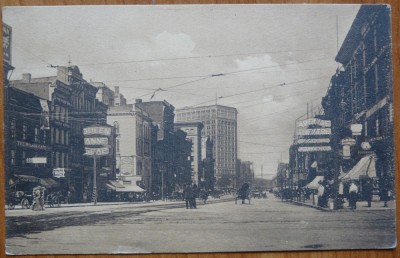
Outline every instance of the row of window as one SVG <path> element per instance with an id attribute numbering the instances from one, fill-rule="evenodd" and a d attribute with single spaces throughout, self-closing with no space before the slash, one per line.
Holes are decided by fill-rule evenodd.
<path id="1" fill-rule="evenodd" d="M 38 157 L 46 157 L 48 162 L 50 162 L 51 167 L 59 168 L 67 168 L 68 166 L 69 153 L 59 152 L 54 152 L 50 154 L 50 153 L 46 155 L 45 153 L 35 152 L 23 150 L 11 150 L 11 154 L 10 161 L 11 165 L 26 165 L 27 159 L 27 158 Z M 48 164 L 32 164 L 32 166 L 36 166 L 37 167 L 41 166 L 45 166 Z"/>

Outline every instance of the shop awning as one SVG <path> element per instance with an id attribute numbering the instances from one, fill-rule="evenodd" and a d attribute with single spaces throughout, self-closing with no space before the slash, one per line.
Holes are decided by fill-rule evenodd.
<path id="1" fill-rule="evenodd" d="M 14 175 L 17 179 L 17 183 L 20 182 L 24 182 L 39 183 L 40 181 L 40 179 L 34 176 L 26 175 Z"/>
<path id="2" fill-rule="evenodd" d="M 116 189 L 116 187 L 110 184 L 106 183 L 106 187 L 110 189 L 115 191 Z"/>
<path id="3" fill-rule="evenodd" d="M 319 188 L 319 182 L 324 180 L 324 176 L 316 176 L 310 183 L 305 186 L 305 188 L 313 189 L 315 190 Z"/>
<path id="4" fill-rule="evenodd" d="M 130 185 L 122 185 L 125 187 L 121 188 L 116 188 L 116 192 L 144 192 L 145 190 L 138 186 L 134 184 Z"/>
<path id="5" fill-rule="evenodd" d="M 46 188 L 56 188 L 60 186 L 60 184 L 58 182 L 51 178 L 41 178 L 40 180 L 40 184 Z"/>
<path id="6" fill-rule="evenodd" d="M 342 181 L 351 180 L 357 180 L 362 176 L 367 176 L 371 178 L 376 176 L 375 159 L 375 155 L 369 155 L 360 159 L 360 160 L 348 173 L 344 175 L 340 178 Z"/>

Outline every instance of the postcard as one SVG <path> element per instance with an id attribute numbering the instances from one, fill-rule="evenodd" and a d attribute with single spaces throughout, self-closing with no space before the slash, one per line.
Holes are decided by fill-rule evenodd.
<path id="1" fill-rule="evenodd" d="M 391 10 L 388 5 L 180 5 L 3 7 L 4 129 L 6 255 L 187 253 L 365 249 L 391 249 L 396 247 L 393 89 L 392 75 Z"/>

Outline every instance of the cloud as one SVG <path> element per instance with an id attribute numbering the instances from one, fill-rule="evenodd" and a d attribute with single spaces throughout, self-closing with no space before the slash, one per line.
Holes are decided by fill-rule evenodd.
<path id="1" fill-rule="evenodd" d="M 266 54 L 262 56 L 248 56 L 244 59 L 236 59 L 235 62 L 240 70 L 247 70 L 261 68 L 269 69 L 273 69 L 274 71 L 278 71 L 282 72 L 280 66 L 277 62 L 273 61 L 271 56 L 267 54 Z"/>
<path id="2" fill-rule="evenodd" d="M 182 33 L 173 34 L 166 31 L 163 32 L 153 37 L 151 41 L 151 49 L 153 53 L 153 57 L 154 56 L 166 58 L 177 57 L 185 57 L 194 55 L 192 52 L 196 45 L 193 41 L 189 35 Z"/>

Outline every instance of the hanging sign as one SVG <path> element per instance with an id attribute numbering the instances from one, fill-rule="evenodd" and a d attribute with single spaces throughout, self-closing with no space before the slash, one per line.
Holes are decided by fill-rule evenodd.
<path id="1" fill-rule="evenodd" d="M 108 147 L 94 148 L 86 148 L 85 146 L 85 151 L 84 155 L 88 155 L 92 156 L 96 155 L 97 156 L 104 156 L 109 154 L 109 149 Z"/>
<path id="2" fill-rule="evenodd" d="M 91 127 L 87 127 L 83 129 L 83 133 L 85 136 L 92 135 L 99 135 L 110 136 L 111 134 L 111 127 L 99 126 L 93 126 Z"/>
<path id="3" fill-rule="evenodd" d="M 316 118 L 309 118 L 311 119 L 302 120 L 297 122 L 297 127 L 306 127 L 310 125 L 317 125 L 323 127 L 331 127 L 331 121 L 329 120 L 323 120 Z"/>
<path id="4" fill-rule="evenodd" d="M 308 147 L 299 147 L 298 150 L 300 152 L 323 152 L 330 151 L 332 150 L 331 146 L 312 146 Z"/>
<path id="5" fill-rule="evenodd" d="M 331 129 L 329 128 L 318 128 L 314 129 L 298 129 L 297 131 L 297 135 L 330 135 L 331 133 Z"/>
<path id="6" fill-rule="evenodd" d="M 108 144 L 108 138 L 106 137 L 95 137 L 91 138 L 84 138 L 84 144 L 87 146 L 103 146 Z"/>
<path id="7" fill-rule="evenodd" d="M 64 178 L 65 176 L 65 169 L 63 168 L 54 168 L 53 171 L 53 176 L 57 178 Z"/>

